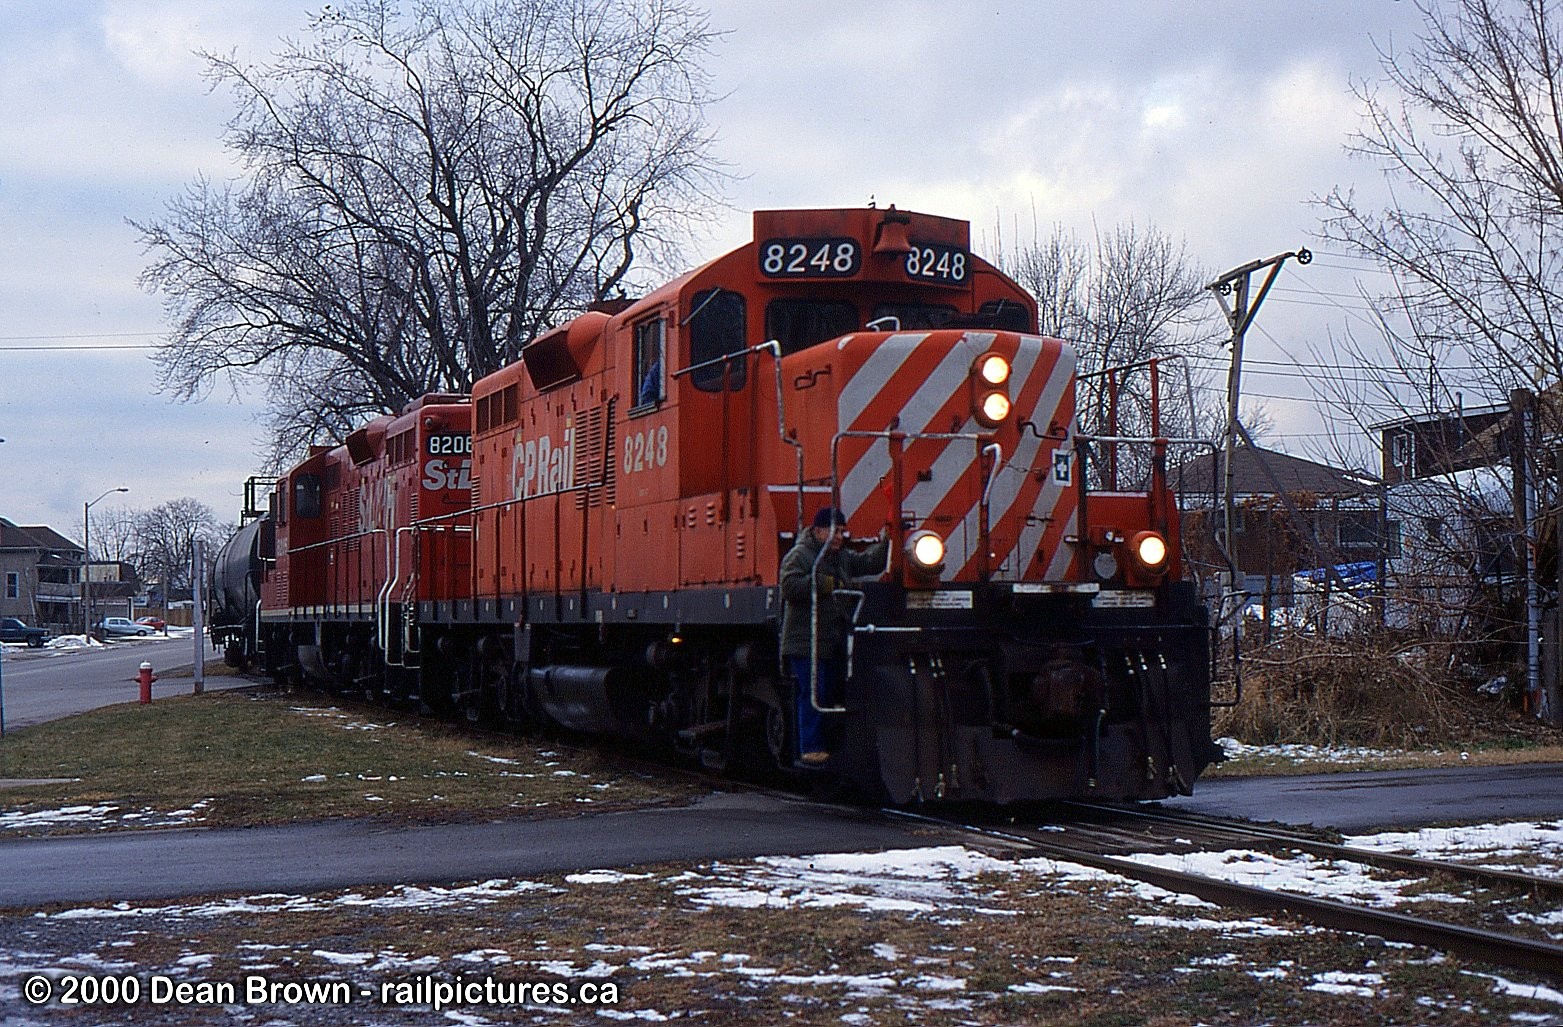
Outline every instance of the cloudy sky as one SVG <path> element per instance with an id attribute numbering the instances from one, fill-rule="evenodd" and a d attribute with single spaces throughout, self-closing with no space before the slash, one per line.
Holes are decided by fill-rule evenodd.
<path id="1" fill-rule="evenodd" d="M 714 0 L 711 20 L 726 34 L 713 61 L 714 86 L 725 98 L 709 112 L 723 158 L 738 176 L 725 199 L 733 211 L 690 257 L 702 261 L 746 240 L 752 208 L 882 204 L 970 219 L 978 246 L 1062 224 L 1083 233 L 1135 221 L 1184 240 L 1193 259 L 1213 272 L 1313 243 L 1317 214 L 1307 201 L 1339 184 L 1375 191 L 1375 170 L 1346 159 L 1342 145 L 1358 119 L 1350 85 L 1376 76 L 1378 48 L 1407 46 L 1420 27 L 1414 6 L 1394 0 L 1239 5 L 1150 0 L 1082 4 L 1070 1 Z M 199 404 L 174 404 L 160 394 L 150 355 L 162 335 L 162 308 L 135 283 L 146 258 L 127 219 L 147 220 L 197 174 L 223 179 L 233 170 L 220 144 L 229 98 L 207 90 L 197 49 L 262 58 L 282 34 L 301 35 L 318 2 L 295 0 L 0 0 L 6 26 L 0 37 L 0 439 L 0 516 L 80 535 L 82 503 L 120 485 L 131 491 L 103 502 L 141 508 L 189 495 L 236 520 L 243 479 L 258 467 L 256 405 L 220 387 Z M 1325 252 L 1310 269 L 1289 268 L 1250 338 L 1249 356 L 1259 361 L 1302 359 L 1357 317 L 1345 258 Z M 1279 447 L 1305 453 L 1325 426 L 1300 378 L 1255 373 L 1246 384 L 1271 407 Z"/>

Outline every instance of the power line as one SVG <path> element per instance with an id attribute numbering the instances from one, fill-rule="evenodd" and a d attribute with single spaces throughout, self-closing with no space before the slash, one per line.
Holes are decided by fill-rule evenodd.
<path id="1" fill-rule="evenodd" d="M 109 344 L 68 345 L 28 345 L 16 346 L 8 345 L 0 346 L 0 352 L 77 352 L 154 350 L 162 347 L 157 344 Z"/>
<path id="2" fill-rule="evenodd" d="M 152 331 L 135 331 L 133 332 L 99 332 L 0 336 L 0 342 L 58 341 L 63 340 L 109 338 L 155 338 L 163 336 L 164 332 Z"/>

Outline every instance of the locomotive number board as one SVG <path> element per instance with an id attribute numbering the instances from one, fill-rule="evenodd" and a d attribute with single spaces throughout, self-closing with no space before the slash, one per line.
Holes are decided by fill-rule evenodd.
<path id="1" fill-rule="evenodd" d="M 774 238 L 763 241 L 758 249 L 760 270 L 763 275 L 774 278 L 836 278 L 849 277 L 860 273 L 862 260 L 860 245 L 855 239 L 841 237 L 810 238 Z"/>
<path id="2" fill-rule="evenodd" d="M 862 248 L 857 240 L 843 237 L 811 237 L 807 238 L 774 238 L 763 241 L 758 248 L 759 270 L 764 277 L 779 279 L 845 278 L 857 275 L 862 269 Z M 971 273 L 971 259 L 968 251 L 960 247 L 913 241 L 911 250 L 903 258 L 902 267 L 907 278 L 915 281 L 956 286 L 966 285 Z"/>
<path id="3" fill-rule="evenodd" d="M 911 251 L 905 256 L 904 269 L 909 278 L 920 281 L 929 281 L 942 284 L 963 285 L 970 275 L 971 260 L 967 250 L 946 245 L 917 243 L 913 241 Z"/>
<path id="4" fill-rule="evenodd" d="M 472 437 L 468 434 L 432 434 L 427 438 L 428 454 L 433 455 L 470 455 L 472 451 Z"/>

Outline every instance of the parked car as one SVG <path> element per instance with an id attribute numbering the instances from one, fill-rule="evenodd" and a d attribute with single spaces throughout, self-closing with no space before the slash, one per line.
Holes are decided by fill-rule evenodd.
<path id="1" fill-rule="evenodd" d="M 154 616 L 147 615 L 137 618 L 135 623 L 149 626 L 158 631 L 165 631 L 167 626 L 164 619 Z"/>
<path id="2" fill-rule="evenodd" d="M 36 648 L 42 647 L 49 637 L 49 633 L 44 628 L 28 627 L 22 620 L 12 617 L 0 618 L 0 642 L 25 642 L 29 647 Z"/>
<path id="3" fill-rule="evenodd" d="M 152 634 L 154 630 L 150 625 L 142 624 L 123 617 L 108 617 L 99 622 L 98 628 L 103 636 L 146 636 Z"/>

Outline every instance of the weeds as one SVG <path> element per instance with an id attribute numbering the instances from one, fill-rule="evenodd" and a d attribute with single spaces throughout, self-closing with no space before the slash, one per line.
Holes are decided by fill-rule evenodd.
<path id="1" fill-rule="evenodd" d="M 1287 632 L 1268 644 L 1243 652 L 1243 700 L 1220 719 L 1216 731 L 1249 744 L 1299 744 L 1419 748 L 1435 745 L 1468 745 L 1479 738 L 1511 734 L 1516 720 L 1505 707 L 1481 698 L 1450 669 L 1447 655 L 1421 641 L 1407 641 L 1386 633 L 1368 633 L 1336 638 Z"/>

